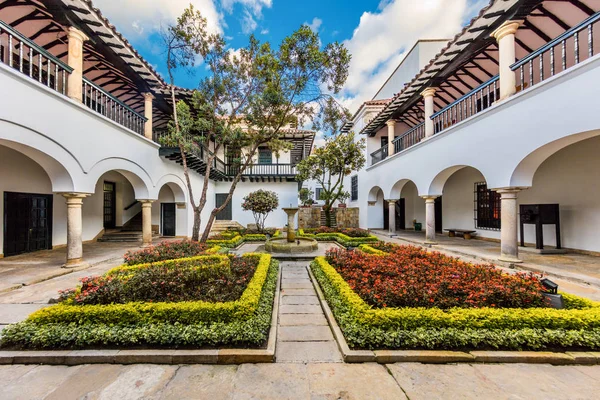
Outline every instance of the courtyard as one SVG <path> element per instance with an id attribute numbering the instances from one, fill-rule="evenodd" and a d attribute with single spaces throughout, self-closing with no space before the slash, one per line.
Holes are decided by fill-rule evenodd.
<path id="1" fill-rule="evenodd" d="M 88 364 L 72 366 L 50 365 L 0 365 L 0 375 L 4 383 L 2 399 L 76 399 L 80 398 L 167 399 L 334 399 L 382 399 L 481 398 L 497 399 L 542 397 L 552 399 L 593 399 L 600 388 L 600 365 L 552 365 L 544 363 L 450 363 L 442 364 L 418 363 L 345 363 L 307 270 L 311 258 L 320 254 L 311 254 L 298 261 L 281 260 L 281 286 L 277 319 L 276 362 L 272 364 L 245 363 L 237 365 L 181 364 L 169 365 L 148 363 L 128 365 L 116 364 Z M 96 259 L 89 268 L 53 277 L 54 268 L 60 268 L 63 253 L 59 250 L 23 256 L 17 261 L 22 264 L 45 260 L 37 266 L 39 277 L 49 274 L 39 282 L 4 290 L 0 295 L 0 314 L 6 324 L 25 319 L 30 312 L 48 305 L 48 301 L 57 297 L 57 291 L 75 286 L 81 277 L 101 274 L 122 263 L 122 258 L 115 255 L 124 250 L 137 250 L 130 245 L 98 243 L 93 248 Z M 237 250 L 255 251 L 259 245 L 246 243 Z M 584 293 L 587 285 L 564 280 Z M 31 269 L 23 269 L 22 279 L 31 276 Z M 329 250 L 335 245 L 323 243 Z M 582 274 L 578 277 L 583 280 L 587 277 Z"/>

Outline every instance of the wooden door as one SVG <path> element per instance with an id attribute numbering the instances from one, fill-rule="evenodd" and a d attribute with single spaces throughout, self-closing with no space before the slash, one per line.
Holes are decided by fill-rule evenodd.
<path id="1" fill-rule="evenodd" d="M 161 218 L 162 236 L 176 236 L 176 203 L 161 203 Z"/>
<path id="2" fill-rule="evenodd" d="M 405 198 L 401 198 L 396 204 L 396 229 L 399 230 L 404 230 L 406 229 L 405 225 L 406 217 L 405 202 Z"/>
<path id="3" fill-rule="evenodd" d="M 227 205 L 222 211 L 217 214 L 216 219 L 217 220 L 223 220 L 228 221 L 232 220 L 232 202 L 230 201 Z M 224 204 L 228 194 L 216 194 L 216 208 L 217 208 Z"/>
<path id="4" fill-rule="evenodd" d="M 4 197 L 4 240 L 3 253 L 8 256 L 40 250 L 52 249 L 52 209 L 53 199 L 52 195 L 21 193 L 5 192 Z"/>
<path id="5" fill-rule="evenodd" d="M 442 211 L 442 196 L 435 198 L 435 228 L 436 232 L 441 233 L 443 232 L 443 228 L 442 226 L 443 222 Z"/>
<path id="6" fill-rule="evenodd" d="M 109 182 L 105 181 L 103 185 L 103 204 L 104 228 L 108 229 L 112 229 L 116 227 L 116 186 L 114 182 Z"/>

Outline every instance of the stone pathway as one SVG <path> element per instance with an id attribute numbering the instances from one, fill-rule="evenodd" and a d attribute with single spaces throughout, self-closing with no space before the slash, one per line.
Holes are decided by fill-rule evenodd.
<path id="1" fill-rule="evenodd" d="M 287 262 L 281 262 L 282 276 L 276 354 L 277 363 L 301 363 L 342 362 L 342 357 L 320 305 L 315 291 L 306 269 L 308 262 Z"/>

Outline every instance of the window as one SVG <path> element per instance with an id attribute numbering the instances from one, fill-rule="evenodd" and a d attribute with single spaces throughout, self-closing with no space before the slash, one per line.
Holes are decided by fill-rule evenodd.
<path id="1" fill-rule="evenodd" d="M 388 136 L 382 136 L 381 139 L 381 147 L 387 146 L 388 144 Z"/>
<path id="2" fill-rule="evenodd" d="M 315 200 L 318 201 L 321 199 L 321 194 L 323 189 L 321 188 L 316 188 L 315 191 Z"/>
<path id="3" fill-rule="evenodd" d="M 262 148 L 259 148 L 258 159 L 258 164 L 272 164 L 272 151 L 268 148 L 264 147 L 260 147 Z"/>
<path id="4" fill-rule="evenodd" d="M 501 221 L 501 196 L 496 192 L 487 188 L 487 184 L 484 182 L 475 183 L 475 227 L 480 229 L 499 230 Z"/>
<path id="5" fill-rule="evenodd" d="M 356 175 L 351 177 L 351 201 L 357 201 L 358 199 L 358 176 Z"/>

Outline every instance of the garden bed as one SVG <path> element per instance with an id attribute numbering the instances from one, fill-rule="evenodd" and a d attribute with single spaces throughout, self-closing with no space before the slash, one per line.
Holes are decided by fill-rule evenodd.
<path id="1" fill-rule="evenodd" d="M 61 302 L 57 305 L 39 310 L 22 322 L 8 327 L 3 332 L 0 347 L 14 349 L 116 349 L 157 348 L 265 348 L 270 329 L 278 274 L 278 263 L 266 254 L 247 254 L 241 257 L 222 255 L 204 255 L 195 257 L 118 267 L 99 277 L 85 279 L 79 288 L 63 293 Z"/>
<path id="2" fill-rule="evenodd" d="M 523 274 L 506 275 L 490 266 L 472 264 L 410 246 L 375 245 L 362 247 L 363 251 L 329 253 L 327 257 L 318 257 L 311 265 L 311 270 L 319 284 L 348 345 L 355 349 L 452 350 L 595 350 L 600 348 L 600 304 L 568 294 L 563 294 L 565 309 L 559 310 L 546 307 L 543 298 L 539 293 L 539 283 L 535 277 Z"/>
<path id="3" fill-rule="evenodd" d="M 320 227 L 321 228 L 299 229 L 298 232 L 298 237 L 312 238 L 318 241 L 334 241 L 345 247 L 356 247 L 364 244 L 375 243 L 379 241 L 377 237 L 370 234 L 367 230 L 356 228 L 338 229 L 334 228 Z"/>
<path id="4" fill-rule="evenodd" d="M 280 230 L 266 230 L 264 234 L 257 231 L 245 229 L 244 230 L 228 231 L 222 232 L 209 238 L 206 243 L 209 246 L 217 246 L 229 248 L 236 248 L 246 242 L 265 242 L 267 239 L 267 235 L 274 238 L 281 236 Z"/>

